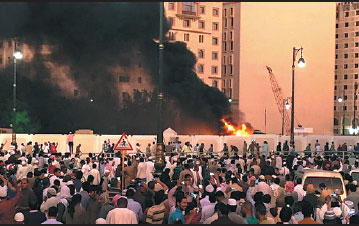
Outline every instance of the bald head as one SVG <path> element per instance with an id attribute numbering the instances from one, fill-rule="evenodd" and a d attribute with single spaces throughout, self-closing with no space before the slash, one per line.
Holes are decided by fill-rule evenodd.
<path id="1" fill-rule="evenodd" d="M 315 191 L 314 185 L 312 184 L 308 184 L 307 187 L 306 191 L 307 190 L 306 192 L 309 193 L 314 193 Z"/>

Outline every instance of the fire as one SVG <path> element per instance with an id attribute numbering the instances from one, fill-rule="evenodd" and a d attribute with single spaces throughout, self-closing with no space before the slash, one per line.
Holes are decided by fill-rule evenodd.
<path id="1" fill-rule="evenodd" d="M 239 127 L 237 129 L 235 125 L 232 125 L 232 123 L 225 120 L 226 119 L 221 119 L 221 120 L 224 124 L 226 131 L 236 136 L 243 136 L 247 137 L 253 134 L 253 132 L 254 132 L 249 123 L 247 123 L 247 126 L 245 123 L 241 123 Z"/>

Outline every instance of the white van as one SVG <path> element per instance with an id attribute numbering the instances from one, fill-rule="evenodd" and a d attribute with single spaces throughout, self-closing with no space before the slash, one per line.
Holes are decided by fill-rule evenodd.
<path id="1" fill-rule="evenodd" d="M 306 169 L 304 172 L 303 177 L 302 184 L 313 184 L 315 188 L 315 190 L 320 192 L 319 185 L 319 184 L 324 183 L 328 189 L 338 192 L 338 194 L 342 194 L 340 199 L 344 200 L 347 196 L 347 194 L 342 176 L 339 172 L 328 171 L 324 170 Z"/>

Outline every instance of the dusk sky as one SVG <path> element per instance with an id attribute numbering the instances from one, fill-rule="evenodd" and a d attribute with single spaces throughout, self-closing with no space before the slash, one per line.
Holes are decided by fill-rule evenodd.
<path id="1" fill-rule="evenodd" d="M 303 56 L 306 62 L 306 67 L 299 69 L 296 62 L 295 79 L 295 127 L 298 123 L 305 127 L 314 128 L 314 134 L 333 134 L 334 82 L 335 46 L 335 29 L 336 3 L 316 3 L 312 2 L 288 3 L 282 2 L 278 3 L 270 2 L 266 3 L 258 2 L 243 2 L 241 12 L 241 26 L 240 99 L 240 110 L 245 113 L 245 120 L 251 123 L 257 129 L 264 131 L 264 112 L 267 108 L 267 133 L 281 134 L 281 118 L 275 100 L 266 68 L 266 64 L 271 67 L 283 92 L 283 98 L 291 96 L 291 71 L 293 47 L 299 48 L 304 47 Z M 297 54 L 297 62 L 300 57 L 300 53 Z"/>

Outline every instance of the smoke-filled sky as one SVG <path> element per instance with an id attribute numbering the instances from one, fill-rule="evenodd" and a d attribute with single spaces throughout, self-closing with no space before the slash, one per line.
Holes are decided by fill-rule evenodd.
<path id="1" fill-rule="evenodd" d="M 61 109 L 62 115 L 58 112 L 47 112 L 46 107 L 41 114 L 32 106 L 44 104 L 35 102 L 48 101 L 39 95 L 23 101 L 32 100 L 28 105 L 32 108 L 32 113 L 42 124 L 41 132 L 51 133 L 66 132 L 67 128 L 63 126 L 58 132 L 54 126 L 49 126 L 55 120 L 64 120 L 71 123 L 68 130 L 84 128 L 94 129 L 98 133 L 120 133 L 124 131 L 140 133 L 156 133 L 156 128 L 151 124 L 146 125 L 147 113 L 132 120 L 131 128 L 117 122 L 126 119 L 127 115 L 118 116 L 122 107 L 117 104 L 120 91 L 114 86 L 118 81 L 111 69 L 115 66 L 130 67 L 139 61 L 144 65 L 145 69 L 151 77 L 154 84 L 158 84 L 158 45 L 153 40 L 158 38 L 159 30 L 159 3 L 128 3 L 124 2 L 98 3 L 44 3 L 0 3 L 0 38 L 9 38 L 16 37 L 20 42 L 28 44 L 34 55 L 30 63 L 23 62 L 19 69 L 19 76 L 24 76 L 29 79 L 27 83 L 34 83 L 35 89 L 40 90 L 45 86 L 49 96 L 62 99 L 57 104 L 70 104 L 69 108 Z M 165 107 L 177 113 L 175 119 L 168 119 L 164 125 L 174 127 L 178 132 L 189 133 L 217 133 L 221 125 L 219 119 L 230 113 L 228 99 L 218 90 L 202 83 L 193 70 L 196 59 L 183 43 L 166 43 L 165 47 L 164 90 L 169 104 Z M 61 68 L 69 79 L 68 84 L 73 81 L 72 85 L 93 93 L 96 100 L 91 106 L 84 100 L 73 101 L 63 97 L 64 93 L 56 88 L 50 88 L 54 83 L 53 73 L 45 66 L 43 58 L 39 53 L 43 44 L 50 45 L 51 53 L 46 60 L 50 62 L 53 66 Z M 27 86 L 24 86 L 19 95 L 28 98 L 24 93 L 31 95 L 31 92 L 26 92 Z M 139 59 L 134 57 L 138 51 L 140 54 Z M 142 111 L 140 106 L 133 111 Z M 155 115 L 149 120 L 156 121 Z M 169 29 L 166 22 L 165 33 Z M 45 103 L 50 106 L 57 103 Z M 8 73 L 3 73 L 3 80 Z"/>

